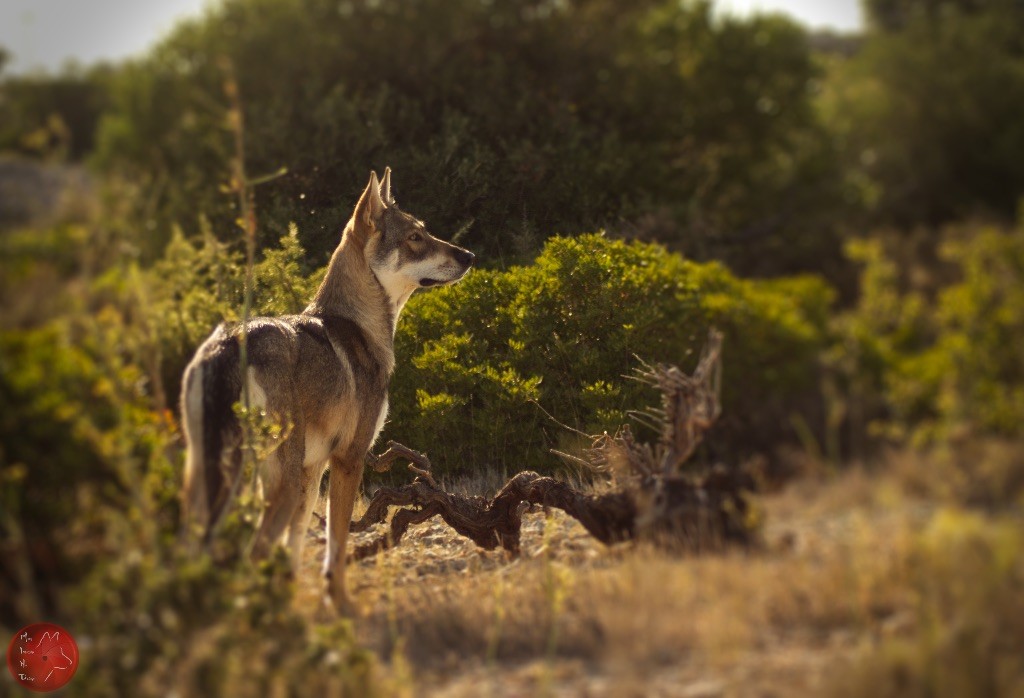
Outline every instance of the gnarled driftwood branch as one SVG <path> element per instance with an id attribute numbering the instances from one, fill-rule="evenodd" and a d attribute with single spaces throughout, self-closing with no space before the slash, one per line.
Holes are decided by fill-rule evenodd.
<path id="1" fill-rule="evenodd" d="M 388 469 L 398 458 L 408 459 L 417 479 L 404 486 L 378 488 L 362 518 L 351 523 L 352 531 L 359 532 L 386 521 L 389 511 L 396 506 L 388 532 L 354 549 L 350 556 L 358 560 L 397 545 L 410 526 L 439 515 L 448 525 L 486 550 L 500 546 L 514 556 L 520 553 L 520 534 L 523 512 L 534 505 L 561 509 L 581 523 L 591 535 L 606 544 L 641 538 L 698 551 L 732 542 L 749 543 L 751 538 L 746 493 L 753 489 L 751 478 L 720 465 L 701 475 L 685 474 L 682 468 L 719 414 L 721 335 L 713 330 L 695 372 L 688 376 L 673 365 L 646 366 L 636 377 L 662 391 L 661 407 L 637 413 L 643 420 L 653 422 L 661 433 L 656 445 L 637 442 L 627 424 L 615 435 L 596 435 L 582 458 L 568 456 L 597 472 L 611 472 L 618 488 L 606 494 L 583 494 L 564 482 L 526 470 L 512 477 L 492 499 L 445 492 L 432 477 L 428 457 L 393 441 L 380 457 L 370 456 L 370 465 L 380 472 Z"/>

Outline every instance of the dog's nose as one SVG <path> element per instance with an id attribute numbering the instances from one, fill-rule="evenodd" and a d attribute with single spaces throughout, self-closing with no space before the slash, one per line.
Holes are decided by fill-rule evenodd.
<path id="1" fill-rule="evenodd" d="M 460 250 L 457 254 L 457 258 L 460 263 L 467 267 L 473 264 L 475 259 L 475 255 L 467 250 Z"/>

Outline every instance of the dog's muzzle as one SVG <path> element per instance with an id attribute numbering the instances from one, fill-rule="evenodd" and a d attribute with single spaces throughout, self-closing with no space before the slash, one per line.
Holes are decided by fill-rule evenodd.
<path id="1" fill-rule="evenodd" d="M 431 278 L 422 278 L 418 281 L 421 287 L 429 287 L 437 285 L 448 284 L 456 282 L 466 274 L 473 264 L 475 260 L 475 255 L 467 250 L 459 248 L 454 253 L 455 260 L 462 268 L 460 273 L 456 276 L 450 279 L 442 280 Z"/>
<path id="2" fill-rule="evenodd" d="M 472 266 L 475 260 L 475 255 L 467 250 L 461 249 L 456 252 L 456 259 L 460 264 L 468 269 L 468 268 Z"/>

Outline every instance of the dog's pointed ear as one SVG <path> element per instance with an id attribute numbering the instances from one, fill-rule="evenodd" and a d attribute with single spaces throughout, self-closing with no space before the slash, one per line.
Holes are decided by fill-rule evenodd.
<path id="1" fill-rule="evenodd" d="M 375 171 L 371 171 L 370 180 L 356 207 L 355 216 L 358 223 L 365 227 L 367 233 L 375 228 L 386 207 L 380 195 L 380 185 Z"/>
<path id="2" fill-rule="evenodd" d="M 380 194 L 383 201 L 386 206 L 390 206 L 394 205 L 395 201 L 391 194 L 391 168 L 386 166 L 380 188 Z"/>

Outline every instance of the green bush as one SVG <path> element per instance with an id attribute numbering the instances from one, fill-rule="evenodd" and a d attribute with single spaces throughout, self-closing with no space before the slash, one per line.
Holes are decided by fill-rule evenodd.
<path id="1" fill-rule="evenodd" d="M 328 695 L 375 695 L 371 656 L 359 649 L 348 623 L 314 624 L 294 603 L 294 580 L 284 555 L 254 570 L 243 555 L 254 526 L 255 508 L 244 500 L 227 518 L 215 556 L 186 549 L 177 538 L 181 466 L 173 421 L 150 410 L 140 369 L 97 357 L 117 355 L 109 349 L 126 328 L 111 316 L 78 327 L 54 324 L 37 330 L 0 334 L 0 435 L 0 533 L 11 554 L 0 561 L 0 627 L 12 630 L 40 617 L 53 618 L 68 627 L 82 643 L 82 665 L 69 690 L 75 695 L 165 695 L 172 689 L 182 695 L 266 696 L 282 686 L 301 685 Z"/>
<path id="2" fill-rule="evenodd" d="M 129 695 L 241 696 L 292 695 L 283 691 L 296 686 L 325 695 L 378 695 L 372 654 L 359 648 L 349 621 L 315 622 L 299 609 L 294 598 L 296 581 L 283 551 L 255 569 L 243 556 L 253 529 L 251 521 L 221 536 L 222 549 L 232 550 L 230 562 L 189 551 L 165 531 L 154 530 L 138 517 L 144 514 L 136 505 L 115 521 L 107 539 L 124 545 L 114 557 L 98 565 L 66 598 L 77 636 L 89 639 L 72 690 L 82 695 L 116 696 Z"/>
<path id="3" fill-rule="evenodd" d="M 842 318 L 838 328 L 844 340 L 841 359 L 848 362 L 845 369 L 875 417 L 876 432 L 894 438 L 910 437 L 923 443 L 970 431 L 1017 438 L 1024 433 L 1024 368 L 1019 349 L 1024 341 L 1024 226 L 1006 229 L 982 225 L 970 225 L 948 230 L 938 251 L 951 279 L 919 288 L 886 249 L 880 238 L 849 245 L 851 256 L 862 263 L 861 298 L 856 309 Z"/>
<path id="4" fill-rule="evenodd" d="M 693 263 L 656 245 L 608 240 L 600 235 L 551 239 L 534 264 L 503 271 L 479 270 L 455 286 L 415 295 L 400 319 L 396 337 L 397 370 L 392 384 L 390 425 L 385 436 L 429 452 L 441 470 L 530 467 L 550 470 L 556 463 L 546 452 L 552 445 L 575 449 L 580 443 L 544 415 L 541 408 L 587 433 L 614 429 L 626 420 L 626 410 L 646 407 L 657 395 L 625 377 L 645 361 L 671 361 L 690 368 L 711 325 L 726 332 L 725 412 L 716 442 L 723 456 L 769 450 L 792 436 L 791 421 L 796 412 L 814 425 L 818 390 L 817 353 L 822 347 L 832 293 L 822 281 L 808 277 L 755 282 L 737 279 L 721 265 Z M 134 355 L 154 383 L 154 407 L 175 407 L 182 371 L 198 345 L 220 321 L 238 319 L 244 271 L 240 256 L 207 233 L 197 245 L 176 234 L 164 258 L 150 271 L 111 275 L 132 300 L 125 315 Z M 309 271 L 294 227 L 255 267 L 254 314 L 280 314 L 301 311 L 322 277 L 323 270 Z"/>
<path id="5" fill-rule="evenodd" d="M 822 347 L 832 293 L 821 281 L 808 277 L 755 282 L 737 279 L 721 265 L 693 263 L 656 245 L 608 240 L 600 235 L 551 239 L 534 264 L 503 271 L 479 270 L 455 286 L 415 295 L 399 321 L 396 339 L 397 370 L 392 384 L 390 425 L 385 436 L 429 452 L 441 470 L 531 467 L 550 470 L 556 462 L 546 453 L 551 446 L 578 447 L 580 443 L 546 417 L 539 407 L 587 433 L 614 429 L 626 420 L 626 410 L 646 407 L 657 395 L 625 377 L 644 361 L 671 361 L 690 369 L 711 325 L 726 332 L 725 407 L 718 443 L 723 455 L 767 451 L 791 436 L 791 416 L 798 411 L 810 422 L 818 388 L 817 353 Z M 239 256 L 206 233 L 197 245 L 176 234 L 164 258 L 151 271 L 112 275 L 132 300 L 126 316 L 139 365 L 149 368 L 157 408 L 174 407 L 184 366 L 217 322 L 238 319 L 244 270 Z M 301 311 L 322 277 L 323 269 L 309 272 L 294 228 L 255 267 L 254 314 L 280 314 Z"/>
<path id="6" fill-rule="evenodd" d="M 141 370 L 127 360 L 127 355 L 117 351 L 123 326 L 108 312 L 82 318 L 68 317 L 36 329 L 0 332 L 0 518 L 0 536 L 20 550 L 0 561 L 0 622 L 23 617 L 28 609 L 52 613 L 57 606 L 59 586 L 88 569 L 90 560 L 75 543 L 91 538 L 93 523 L 87 502 L 122 502 L 135 485 L 130 474 L 143 472 L 164 440 L 170 421 L 149 409 Z M 176 507 L 163 516 L 176 517 Z"/>
<path id="7" fill-rule="evenodd" d="M 178 538 L 182 456 L 175 421 L 169 411 L 160 410 L 160 364 L 177 360 L 176 347 L 185 357 L 211 328 L 205 325 L 233 313 L 242 273 L 238 260 L 211 240 L 197 248 L 179 240 L 161 269 L 144 272 L 120 260 L 91 283 L 65 281 L 62 314 L 33 327 L 0 331 L 0 537 L 7 552 L 0 561 L 0 628 L 9 632 L 39 618 L 53 619 L 70 629 L 81 642 L 82 664 L 69 690 L 74 695 L 277 695 L 294 686 L 325 695 L 377 695 L 372 657 L 358 647 L 348 622 L 316 623 L 294 602 L 295 582 L 283 554 L 254 569 L 244 554 L 257 518 L 253 496 L 245 490 L 222 527 L 212 554 L 189 549 Z M 256 269 L 261 311 L 292 311 L 293 293 L 304 297 L 308 290 L 293 285 L 316 282 L 293 266 L 302 251 L 290 235 Z M 66 243 L 62 233 L 39 238 L 40 266 L 48 268 Z M 26 279 L 35 273 L 28 258 L 14 258 Z"/>
<path id="8" fill-rule="evenodd" d="M 476 271 L 460 284 L 413 297 L 399 325 L 396 341 L 398 364 L 391 392 L 391 416 L 386 436 L 427 451 L 440 471 L 531 468 L 550 471 L 558 462 L 546 452 L 552 447 L 576 448 L 580 442 L 545 416 L 540 407 L 567 424 L 591 434 L 614 429 L 627 420 L 626 410 L 647 407 L 657 396 L 626 376 L 645 362 L 673 362 L 691 370 L 710 326 L 724 331 L 724 414 L 712 447 L 731 455 L 769 448 L 790 434 L 790 414 L 809 406 L 818 386 L 816 356 L 824 345 L 827 314 L 832 295 L 826 284 L 812 277 L 761 283 L 737 279 L 720 265 L 694 263 L 655 245 L 610 240 L 598 234 L 574 238 L 552 238 L 534 264 L 503 271 Z"/>
<path id="9" fill-rule="evenodd" d="M 163 257 L 145 271 L 134 265 L 112 269 L 100 282 L 101 287 L 108 285 L 112 294 L 126 304 L 125 321 L 134 326 L 128 332 L 135 340 L 135 356 L 140 365 L 147 367 L 153 384 L 156 408 L 176 407 L 182 372 L 197 348 L 220 322 L 241 320 L 245 275 L 244 257 L 237 249 L 216 239 L 205 221 L 201 225 L 202 236 L 193 242 L 176 229 Z M 326 270 L 310 270 L 295 226 L 289 226 L 288 234 L 281 237 L 276 246 L 265 249 L 253 272 L 253 317 L 300 313 L 312 297 Z"/>

